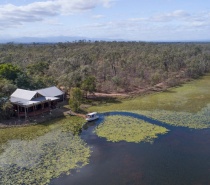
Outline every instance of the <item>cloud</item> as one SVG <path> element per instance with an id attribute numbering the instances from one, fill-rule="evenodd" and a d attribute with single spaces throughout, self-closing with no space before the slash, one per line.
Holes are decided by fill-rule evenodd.
<path id="1" fill-rule="evenodd" d="M 171 21 L 177 19 L 183 19 L 190 16 L 191 15 L 186 12 L 182 10 L 177 10 L 170 13 L 157 15 L 156 15 L 150 18 L 151 21 L 153 21 L 166 22 Z"/>
<path id="2" fill-rule="evenodd" d="M 172 12 L 155 15 L 149 17 L 131 18 L 126 21 L 131 22 L 136 22 L 134 23 L 139 24 L 146 23 L 155 25 L 155 24 L 159 25 L 161 24 L 166 25 L 172 23 L 171 26 L 173 23 L 173 26 L 180 26 L 184 27 L 185 26 L 189 28 L 190 27 L 205 27 L 210 25 L 210 16 L 209 12 L 196 13 L 192 14 L 182 10 L 177 10 Z"/>
<path id="3" fill-rule="evenodd" d="M 10 27 L 14 27 L 20 25 L 21 25 L 26 22 L 31 22 L 42 21 L 46 19 L 44 18 L 51 17 L 52 17 L 60 15 L 66 15 L 78 13 L 92 10 L 98 6 L 109 7 L 113 2 L 113 0 L 60 0 L 45 0 L 47 1 L 37 2 L 21 6 L 16 6 L 12 4 L 0 5 L 0 29 L 2 29 Z"/>
<path id="4" fill-rule="evenodd" d="M 0 31 L 1 35 L 7 33 L 13 36 L 38 35 L 45 36 L 54 35 L 52 36 L 61 35 L 74 35 L 87 37 L 110 38 L 125 38 L 125 37 L 134 39 L 137 38 L 152 40 L 152 38 L 168 35 L 173 36 L 179 35 L 183 37 L 190 35 L 191 32 L 193 36 L 199 33 L 206 33 L 210 28 L 210 12 L 187 12 L 183 10 L 178 10 L 145 16 L 127 18 L 124 19 L 119 17 L 125 17 L 126 12 L 122 12 L 124 16 L 116 16 L 111 19 L 111 15 L 106 15 L 103 10 L 103 15 L 99 14 L 94 15 L 92 14 L 99 11 L 89 12 L 99 7 L 99 8 L 104 7 L 104 8 L 112 6 L 115 1 L 111 0 L 39 0 L 42 2 L 37 2 L 21 6 L 17 6 L 10 4 L 4 5 L 0 5 Z M 88 12 L 88 22 L 84 23 L 84 21 L 80 22 L 80 19 L 71 21 L 75 24 L 60 24 L 61 17 L 59 16 L 69 15 L 85 13 Z M 24 25 L 26 23 L 36 23 L 39 22 L 46 26 L 40 27 L 40 29 L 36 29 L 38 24 L 30 24 L 30 26 Z M 20 27 L 22 30 L 18 32 L 16 27 Z M 89 19 L 91 15 L 92 15 L 92 20 Z M 8 28 L 15 28 L 6 30 Z M 107 18 L 102 19 L 103 17 Z"/>
<path id="5" fill-rule="evenodd" d="M 106 17 L 103 15 L 93 15 L 92 18 L 96 19 L 100 19 Z"/>
<path id="6" fill-rule="evenodd" d="M 51 19 L 46 19 L 42 22 L 45 24 L 55 26 L 63 26 L 63 24 L 56 18 L 49 18 Z"/>
<path id="7" fill-rule="evenodd" d="M 84 26 L 79 29 L 82 30 L 86 30 L 90 36 L 105 37 L 125 38 L 123 37 L 131 38 L 135 40 L 135 38 L 143 38 L 144 41 L 144 36 L 147 36 L 146 40 L 152 40 L 152 38 L 158 37 L 158 39 L 162 37 L 163 39 L 167 35 L 172 38 L 173 37 L 175 38 L 177 34 L 181 37 L 187 36 L 185 37 L 187 38 L 189 34 L 196 35 L 198 30 L 203 33 L 210 28 L 210 16 L 209 12 L 195 13 L 189 13 L 185 11 L 181 10 L 177 10 L 171 12 L 159 14 L 160 15 L 154 15 L 146 17 L 136 17 L 128 19 L 117 20 L 113 20 L 108 22 L 103 21 L 99 21 Z"/>
<path id="8" fill-rule="evenodd" d="M 182 10 L 178 10 L 168 13 L 163 13 L 155 15 L 148 17 L 132 18 L 128 19 L 129 21 L 136 22 L 145 22 L 152 23 L 150 22 L 157 23 L 161 23 L 161 22 L 163 23 L 175 21 L 183 21 L 191 17 L 192 16 L 188 13 Z"/>

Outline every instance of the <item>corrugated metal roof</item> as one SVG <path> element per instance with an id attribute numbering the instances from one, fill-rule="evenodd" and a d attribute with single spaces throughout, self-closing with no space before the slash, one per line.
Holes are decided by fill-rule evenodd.
<path id="1" fill-rule="evenodd" d="M 11 95 L 10 100 L 12 103 L 28 107 L 28 106 L 32 106 L 34 104 L 39 104 L 42 102 L 46 101 L 51 100 L 51 101 L 59 99 L 59 98 L 54 97 L 57 96 L 64 94 L 62 91 L 57 88 L 58 87 L 52 86 L 54 87 L 51 87 L 34 91 L 26 90 L 22 89 L 18 89 Z M 43 95 L 42 96 L 36 97 L 34 96 L 37 94 Z"/>
<path id="2" fill-rule="evenodd" d="M 51 100 L 51 101 L 59 99 L 60 98 L 52 97 L 41 97 L 35 98 L 29 101 L 29 100 L 24 99 L 15 97 L 11 97 L 10 100 L 12 103 L 20 105 L 27 107 L 29 107 L 33 105 L 40 104 L 41 102 L 45 102 L 49 100 Z"/>
<path id="3" fill-rule="evenodd" d="M 11 97 L 10 100 L 11 102 L 19 105 L 23 105 L 24 106 L 29 105 L 29 102 L 31 101 L 28 100 L 15 97 Z"/>
<path id="4" fill-rule="evenodd" d="M 12 97 L 21 99 L 28 100 L 28 101 L 32 99 L 37 93 L 36 91 L 32 91 L 21 89 L 16 89 L 16 91 L 10 96 Z"/>
<path id="5" fill-rule="evenodd" d="M 52 87 L 51 87 L 43 89 L 36 90 L 38 93 L 44 96 L 52 97 L 59 96 L 64 94 L 63 91 L 62 91 L 56 87 L 54 86 Z"/>

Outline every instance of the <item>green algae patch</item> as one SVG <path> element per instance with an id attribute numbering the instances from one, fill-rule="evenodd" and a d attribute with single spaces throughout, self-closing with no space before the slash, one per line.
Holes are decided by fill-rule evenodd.
<path id="1" fill-rule="evenodd" d="M 35 139 L 29 140 L 11 140 L 4 145 L 4 152 L 0 156 L 0 184 L 12 184 L 19 185 L 26 184 L 35 185 L 37 184 L 42 185 L 50 183 L 50 179 L 58 177 L 62 174 L 68 174 L 72 171 L 70 170 L 80 168 L 88 163 L 90 155 L 90 149 L 80 137 L 69 132 L 65 132 L 60 129 L 56 129 Z"/>
<path id="2" fill-rule="evenodd" d="M 140 142 L 152 142 L 157 138 L 159 134 L 166 134 L 169 130 L 163 127 L 152 124 L 149 123 L 139 119 L 134 118 L 127 116 L 109 116 L 107 117 L 106 117 L 103 123 L 98 126 L 95 130 L 96 134 L 100 137 L 104 137 L 105 138 L 109 141 L 116 142 L 122 141 L 139 143 Z"/>

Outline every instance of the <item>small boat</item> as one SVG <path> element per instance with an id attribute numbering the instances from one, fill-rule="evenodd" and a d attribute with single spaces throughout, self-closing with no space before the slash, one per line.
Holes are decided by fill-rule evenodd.
<path id="1" fill-rule="evenodd" d="M 98 119 L 99 117 L 97 113 L 98 112 L 93 112 L 86 115 L 86 121 L 92 121 Z"/>

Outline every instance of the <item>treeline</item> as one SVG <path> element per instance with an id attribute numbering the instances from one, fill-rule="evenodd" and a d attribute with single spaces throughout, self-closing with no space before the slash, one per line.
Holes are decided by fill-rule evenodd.
<path id="1" fill-rule="evenodd" d="M 183 79 L 192 78 L 196 78 L 210 71 L 210 43 L 156 43 L 134 42 L 94 42 L 78 41 L 80 42 L 68 43 L 46 44 L 16 44 L 10 43 L 0 45 L 0 87 L 1 92 L 0 97 L 7 97 L 15 87 L 29 89 L 37 89 L 53 85 L 62 86 L 68 89 L 74 87 L 81 87 L 84 82 L 87 78 L 94 77 L 97 91 L 106 92 L 130 92 L 142 88 L 151 87 L 157 84 L 163 83 L 168 86 L 173 86 L 179 84 Z M 6 93 L 2 88 L 5 89 L 5 83 L 7 87 Z"/>

